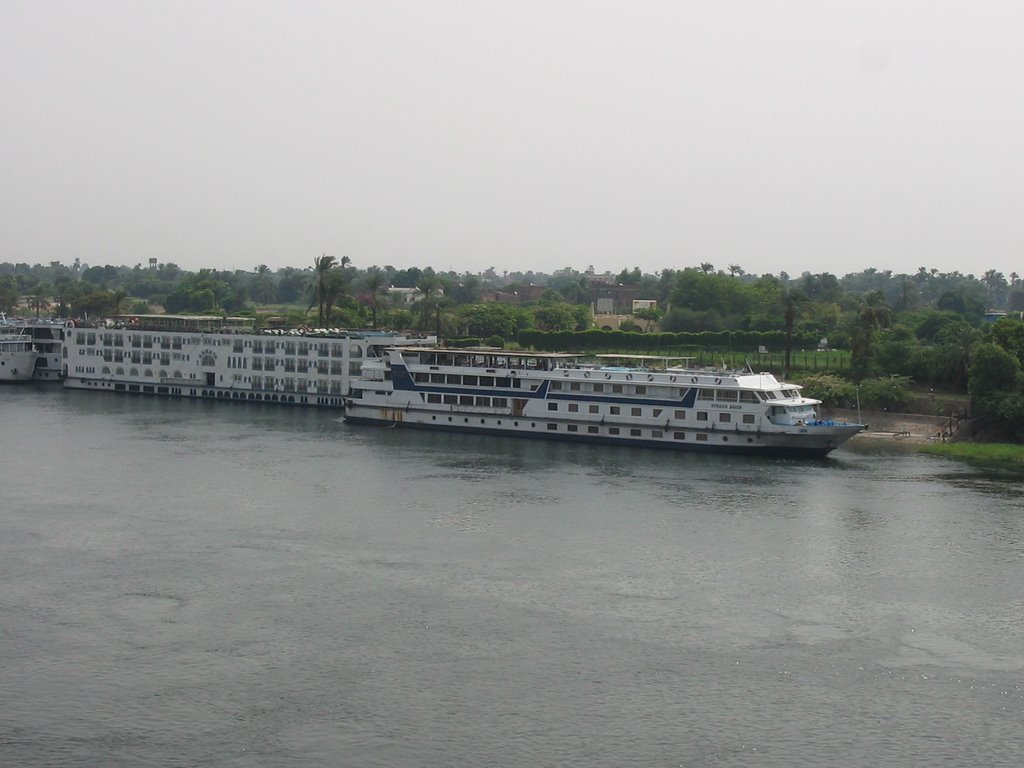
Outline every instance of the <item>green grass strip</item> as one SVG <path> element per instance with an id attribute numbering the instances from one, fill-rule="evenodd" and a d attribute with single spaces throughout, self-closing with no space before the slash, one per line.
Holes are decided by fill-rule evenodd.
<path id="1" fill-rule="evenodd" d="M 919 450 L 924 453 L 973 462 L 1009 464 L 1024 466 L 1024 445 L 1004 443 L 933 443 L 928 445 L 921 446 Z"/>

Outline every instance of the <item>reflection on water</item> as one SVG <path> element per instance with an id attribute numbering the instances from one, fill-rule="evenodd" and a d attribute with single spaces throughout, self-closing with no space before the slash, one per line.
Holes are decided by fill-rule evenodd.
<path id="1" fill-rule="evenodd" d="M 823 461 L 778 460 L 663 452 L 479 436 L 349 427 L 337 415 L 251 405 L 188 403 L 77 392 L 0 388 L 0 426 L 9 447 L 0 536 L 0 689 L 24 693 L 6 700 L 0 732 L 0 763 L 7 765 L 597 765 L 821 765 L 916 766 L 929 754 L 955 765 L 1019 765 L 1024 635 L 1019 580 L 1023 504 L 1016 478 L 915 454 L 904 445 L 850 444 Z"/>

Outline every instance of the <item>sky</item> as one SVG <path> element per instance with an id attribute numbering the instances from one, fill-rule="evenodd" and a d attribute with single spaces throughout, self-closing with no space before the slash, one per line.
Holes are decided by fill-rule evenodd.
<path id="1" fill-rule="evenodd" d="M 632 0 L 450 0 L 288 1 L 244 0 L 4 0 L 0 5 L 0 262 L 122 264 L 171 261 L 186 269 L 309 266 L 321 253 L 350 257 L 354 266 L 427 266 L 460 272 L 639 268 L 646 273 L 711 263 L 721 270 L 734 263 L 750 273 L 857 272 L 869 267 L 911 273 L 922 267 L 979 275 L 987 269 L 1024 273 L 1024 3 L 1014 0 L 791 0 Z"/>

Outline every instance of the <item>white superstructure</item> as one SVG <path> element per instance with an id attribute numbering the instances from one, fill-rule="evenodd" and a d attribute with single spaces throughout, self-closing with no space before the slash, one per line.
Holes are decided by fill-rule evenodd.
<path id="1" fill-rule="evenodd" d="M 31 337 L 26 333 L 24 324 L 21 320 L 9 321 L 4 314 L 0 312 L 0 383 L 11 382 L 29 382 L 32 378 L 38 354 L 33 346 Z"/>
<path id="2" fill-rule="evenodd" d="M 820 401 L 801 396 L 799 386 L 778 381 L 771 373 L 728 373 L 682 368 L 651 370 L 641 367 L 579 365 L 577 355 L 493 350 L 396 347 L 379 359 L 367 360 L 346 404 L 347 422 L 515 435 L 666 448 L 780 455 L 823 456 L 865 428 L 861 425 L 819 420 L 815 410 Z"/>
<path id="3" fill-rule="evenodd" d="M 341 408 L 351 380 L 358 376 L 364 361 L 378 354 L 383 347 L 417 344 L 417 339 L 398 334 L 320 330 L 313 332 L 198 328 L 191 330 L 167 330 L 175 319 L 180 326 L 211 318 L 161 317 L 162 328 L 149 330 L 131 325 L 124 327 L 79 327 L 66 329 L 63 350 L 63 382 L 67 388 L 155 395 Z"/>

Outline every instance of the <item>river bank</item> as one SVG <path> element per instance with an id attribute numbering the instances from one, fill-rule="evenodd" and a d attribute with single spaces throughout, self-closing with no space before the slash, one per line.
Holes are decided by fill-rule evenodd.
<path id="1" fill-rule="evenodd" d="M 925 414 L 912 414 L 865 410 L 847 409 L 821 407 L 822 418 L 865 423 L 869 429 L 856 436 L 854 440 L 897 440 L 918 443 L 942 442 L 955 435 L 960 425 L 959 419 Z"/>

